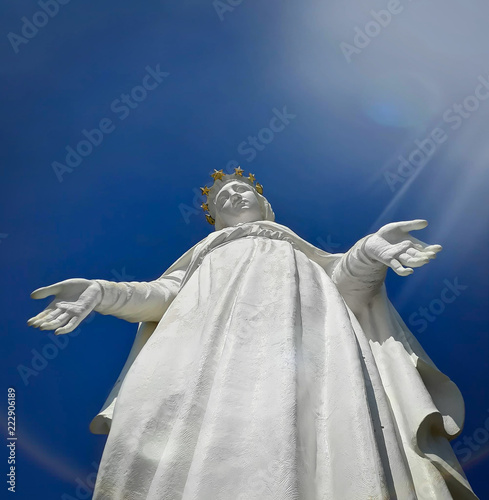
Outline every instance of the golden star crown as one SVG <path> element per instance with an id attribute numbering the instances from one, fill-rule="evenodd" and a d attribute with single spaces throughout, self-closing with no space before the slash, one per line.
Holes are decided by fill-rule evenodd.
<path id="1" fill-rule="evenodd" d="M 234 169 L 234 174 L 225 174 L 222 169 L 218 171 L 215 168 L 214 171 L 211 175 L 214 181 L 213 185 L 211 187 L 205 186 L 200 188 L 203 196 L 204 194 L 207 199 L 201 206 L 204 211 L 207 222 L 214 226 L 215 220 L 211 213 L 210 206 L 212 206 L 212 199 L 214 197 L 224 184 L 232 180 L 239 180 L 250 185 L 261 195 L 263 194 L 263 186 L 256 181 L 254 174 L 250 173 L 247 177 L 243 176 L 244 172 L 239 166 Z"/>

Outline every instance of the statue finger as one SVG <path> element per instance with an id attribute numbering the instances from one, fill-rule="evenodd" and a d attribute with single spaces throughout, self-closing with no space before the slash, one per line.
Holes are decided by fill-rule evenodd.
<path id="1" fill-rule="evenodd" d="M 420 267 L 428 263 L 430 259 L 427 257 L 416 257 L 412 256 L 407 253 L 403 253 L 396 258 L 405 266 L 416 267 Z"/>
<path id="2" fill-rule="evenodd" d="M 44 318 L 38 319 L 38 320 L 34 322 L 32 326 L 35 328 L 39 328 L 45 321 L 45 316 Z"/>
<path id="3" fill-rule="evenodd" d="M 71 318 L 69 322 L 64 326 L 55 330 L 55 335 L 57 335 L 69 333 L 75 329 L 80 323 L 82 319 L 82 318 L 76 316 Z"/>
<path id="4" fill-rule="evenodd" d="M 61 291 L 62 287 L 60 282 L 46 287 L 42 287 L 35 290 L 30 294 L 31 298 L 36 299 L 42 299 L 47 297 L 51 295 L 55 295 Z"/>
<path id="5" fill-rule="evenodd" d="M 402 221 L 388 224 L 379 229 L 378 233 L 382 235 L 388 235 L 392 233 L 394 236 L 400 233 L 409 233 L 410 231 L 417 230 L 425 228 L 428 224 L 427 220 L 417 219 L 418 220 Z"/>
<path id="6" fill-rule="evenodd" d="M 412 256 L 412 257 L 421 258 L 425 258 L 432 259 L 436 258 L 436 253 L 431 251 L 426 251 L 414 248 L 411 248 L 406 251 L 407 255 L 408 254 Z"/>
<path id="7" fill-rule="evenodd" d="M 421 250 L 428 246 L 427 244 L 414 236 L 410 234 L 406 234 L 406 238 L 409 239 L 414 247 Z"/>
<path id="8" fill-rule="evenodd" d="M 408 249 L 407 248 L 406 253 L 412 256 L 417 256 L 419 252 L 419 250 L 415 248 L 412 247 Z"/>
<path id="9" fill-rule="evenodd" d="M 38 325 L 34 324 L 36 323 L 44 318 L 49 314 L 52 312 L 52 308 L 47 308 L 41 312 L 27 321 L 27 325 L 36 327 Z"/>
<path id="10" fill-rule="evenodd" d="M 48 307 L 34 318 L 32 318 L 32 324 L 31 326 L 38 328 L 42 322 L 46 321 L 46 318 L 55 311 L 58 310 L 54 307 L 49 307 L 48 305 Z"/>
<path id="11" fill-rule="evenodd" d="M 412 247 L 412 242 L 408 240 L 401 241 L 403 242 L 387 246 L 389 247 L 383 252 L 385 256 L 392 258 L 393 258 L 400 254 L 405 252 L 410 248 Z"/>
<path id="12" fill-rule="evenodd" d="M 397 229 L 395 223 L 388 223 L 380 228 L 377 232 L 377 234 L 382 235 L 382 236 L 396 229 Z"/>
<path id="13" fill-rule="evenodd" d="M 436 253 L 440 252 L 443 248 L 441 245 L 437 244 L 433 245 L 429 245 L 424 248 L 424 251 L 433 252 L 436 254 Z"/>
<path id="14" fill-rule="evenodd" d="M 413 269 L 408 267 L 407 268 L 402 265 L 397 259 L 392 259 L 389 264 L 389 268 L 390 266 L 396 273 L 397 274 L 401 276 L 406 276 L 413 273 Z"/>
<path id="15" fill-rule="evenodd" d="M 63 326 L 69 321 L 72 316 L 70 314 L 66 313 L 62 313 L 60 316 L 53 320 L 48 322 L 44 322 L 40 327 L 41 330 L 52 330 Z"/>
<path id="16" fill-rule="evenodd" d="M 49 322 L 55 319 L 64 312 L 59 308 L 57 308 L 53 311 L 52 311 L 48 314 L 42 318 L 42 322 Z"/>
<path id="17" fill-rule="evenodd" d="M 428 225 L 428 221 L 427 221 L 423 219 L 418 219 L 414 220 L 408 221 L 403 221 L 395 223 L 394 223 L 397 227 L 399 229 L 404 232 L 408 232 L 416 230 L 420 230 L 426 228 Z"/>
<path id="18" fill-rule="evenodd" d="M 424 251 L 437 253 L 442 250 L 442 246 L 440 245 L 430 245 L 418 239 L 411 235 L 408 235 L 408 238 L 412 241 L 413 245 L 413 247 L 419 250 Z"/>

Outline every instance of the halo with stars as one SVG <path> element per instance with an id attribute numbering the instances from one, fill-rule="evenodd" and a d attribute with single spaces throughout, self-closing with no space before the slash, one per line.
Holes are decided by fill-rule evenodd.
<path id="1" fill-rule="evenodd" d="M 211 213 L 210 207 L 212 206 L 212 201 L 224 184 L 225 184 L 233 180 L 238 180 L 252 186 L 258 194 L 263 195 L 263 186 L 256 181 L 254 174 L 250 173 L 247 177 L 243 175 L 244 171 L 238 166 L 232 174 L 225 174 L 222 169 L 218 170 L 214 169 L 214 171 L 211 175 L 214 181 L 213 185 L 211 187 L 205 186 L 200 188 L 203 195 L 207 197 L 206 202 L 201 205 L 201 207 L 204 211 L 207 222 L 214 226 L 215 220 Z"/>

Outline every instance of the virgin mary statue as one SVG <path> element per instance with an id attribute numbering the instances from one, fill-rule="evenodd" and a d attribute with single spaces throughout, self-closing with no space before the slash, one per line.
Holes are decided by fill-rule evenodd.
<path id="1" fill-rule="evenodd" d="M 329 254 L 306 242 L 288 228 L 274 222 L 274 214 L 258 183 L 239 168 L 232 174 L 215 171 L 213 186 L 203 188 L 208 221 L 215 224 L 215 231 L 184 254 L 159 279 L 149 282 L 111 282 L 100 280 L 71 279 L 34 291 L 33 299 L 56 295 L 52 303 L 28 323 L 63 335 L 74 329 L 92 310 L 140 324 L 129 358 L 105 405 L 89 426 L 92 432 L 108 434 L 93 496 L 94 500 L 422 500 L 476 499 L 448 441 L 460 434 L 464 417 L 463 398 L 454 383 L 437 369 L 385 296 L 384 279 L 389 267 L 402 277 L 428 262 L 442 247 L 424 244 L 409 233 L 427 226 L 426 220 L 391 223 L 359 241 L 346 254 Z"/>

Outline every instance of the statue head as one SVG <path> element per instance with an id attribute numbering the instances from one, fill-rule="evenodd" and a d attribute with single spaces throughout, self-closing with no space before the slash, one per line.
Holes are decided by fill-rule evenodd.
<path id="1" fill-rule="evenodd" d="M 208 222 L 215 225 L 216 230 L 233 226 L 239 223 L 253 222 L 261 220 L 274 221 L 275 216 L 267 199 L 262 195 L 263 189 L 259 183 L 255 183 L 255 179 L 252 173 L 247 177 L 243 177 L 243 171 L 238 167 L 233 174 L 226 175 L 222 171 L 215 171 L 212 175 L 214 182 L 213 186 L 201 188 L 203 194 L 207 195 L 207 202 L 202 205 L 202 209 L 209 212 L 206 216 Z"/>

